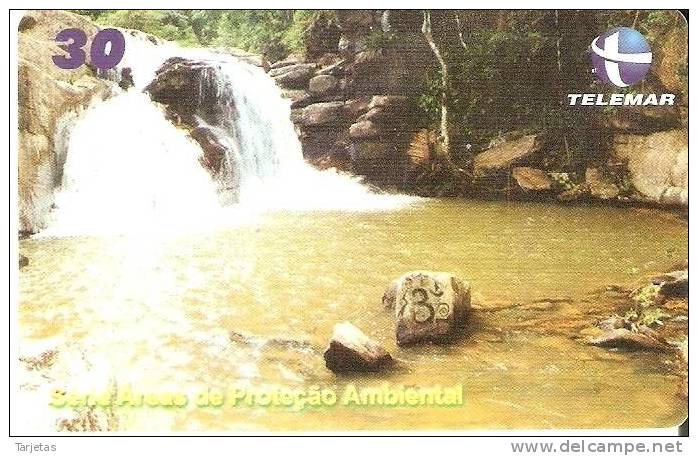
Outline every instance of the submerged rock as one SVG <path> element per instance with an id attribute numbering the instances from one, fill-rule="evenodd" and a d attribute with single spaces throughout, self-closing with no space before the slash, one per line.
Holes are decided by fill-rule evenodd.
<path id="1" fill-rule="evenodd" d="M 415 271 L 405 275 L 389 286 L 383 298 L 384 305 L 394 307 L 396 322 L 396 337 L 399 345 L 404 345 L 426 341 L 440 342 L 449 340 L 458 335 L 464 328 L 470 308 L 470 285 L 446 272 Z"/>
<path id="2" fill-rule="evenodd" d="M 231 331 L 229 335 L 231 341 L 245 345 L 251 346 L 259 349 L 264 348 L 282 348 L 292 350 L 313 352 L 314 348 L 309 341 L 301 339 L 296 339 L 283 336 L 266 337 L 257 335 L 247 334 L 237 331 Z"/>
<path id="3" fill-rule="evenodd" d="M 334 372 L 346 372 L 379 371 L 394 363 L 391 355 L 377 343 L 372 340 L 359 329 L 350 323 L 344 322 L 335 325 L 329 345 L 324 354 L 325 363 L 327 368 Z"/>

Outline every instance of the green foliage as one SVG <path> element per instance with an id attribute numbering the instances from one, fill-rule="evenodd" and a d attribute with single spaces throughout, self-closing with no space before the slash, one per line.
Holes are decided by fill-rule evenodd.
<path id="1" fill-rule="evenodd" d="M 663 325 L 663 320 L 669 317 L 658 305 L 658 301 L 660 285 L 650 284 L 639 289 L 632 297 L 635 304 L 633 308 L 625 313 L 622 318 L 625 323 L 625 326 L 636 332 L 640 326 L 654 327 Z"/>
<path id="2" fill-rule="evenodd" d="M 335 12 L 327 10 L 71 10 L 73 12 L 87 16 L 101 25 L 134 29 L 155 35 L 166 40 L 175 41 L 185 46 L 216 46 L 240 48 L 251 52 L 265 54 L 269 60 L 274 61 L 282 58 L 292 52 L 299 53 L 305 52 L 309 32 L 314 24 L 329 23 L 336 20 Z"/>
<path id="3" fill-rule="evenodd" d="M 112 11 L 105 11 L 96 18 L 98 24 L 134 29 L 155 35 L 166 40 L 176 41 L 185 46 L 193 46 L 198 44 L 198 41 L 191 26 L 189 15 L 176 10 L 114 10 Z"/>
<path id="4" fill-rule="evenodd" d="M 106 12 L 111 11 L 109 10 L 93 10 L 87 9 L 89 10 L 67 10 L 70 12 L 81 15 L 86 16 L 93 20 L 96 20 L 101 15 Z"/>
<path id="5" fill-rule="evenodd" d="M 282 43 L 285 32 L 291 25 L 292 19 L 286 11 L 280 10 L 231 10 L 223 13 L 218 22 L 217 37 L 212 41 L 215 46 L 237 47 L 252 52 L 265 54 L 272 61 L 282 58 L 288 54 L 288 48 Z"/>
<path id="6" fill-rule="evenodd" d="M 559 154 L 546 154 L 547 166 L 570 172 L 579 172 L 588 164 L 599 160 L 610 145 L 609 138 L 599 134 L 600 111 L 572 109 L 567 105 L 567 93 L 592 92 L 593 77 L 590 71 L 588 45 L 604 26 L 596 23 L 598 13 L 579 11 L 549 11 L 512 11 L 499 13 L 496 27 L 492 23 L 494 17 L 489 15 L 483 25 L 472 25 L 483 18 L 474 12 L 458 12 L 463 34 L 461 38 L 453 12 L 433 13 L 434 38 L 449 66 L 450 87 L 446 97 L 451 119 L 451 134 L 460 137 L 456 143 L 473 145 L 470 150 L 453 150 L 454 159 L 463 161 L 486 147 L 492 139 L 511 131 L 547 132 L 552 143 L 547 145 Z M 442 95 L 441 74 L 434 70 L 424 83 L 416 104 L 420 107 L 424 126 L 438 128 Z"/>
<path id="7" fill-rule="evenodd" d="M 643 308 L 630 310 L 622 317 L 625 322 L 625 325 L 631 330 L 636 331 L 643 326 L 652 328 L 653 327 L 662 326 L 664 320 L 671 316 L 665 312 L 660 308 L 653 307 L 651 308 Z"/>
<path id="8" fill-rule="evenodd" d="M 638 304 L 639 307 L 647 307 L 655 303 L 658 297 L 660 286 L 655 284 L 651 284 L 644 287 L 637 291 L 633 297 L 634 301 Z"/>
<path id="9" fill-rule="evenodd" d="M 421 111 L 421 115 L 426 126 L 436 128 L 440 122 L 442 90 L 441 75 L 440 71 L 436 70 L 432 70 L 429 74 L 424 82 L 422 90 L 416 97 L 416 104 Z"/>
<path id="10" fill-rule="evenodd" d="M 290 52 L 297 53 L 304 53 L 307 47 L 307 42 L 312 27 L 317 24 L 321 24 L 325 26 L 335 23 L 337 20 L 335 11 L 330 10 L 294 10 L 291 22 L 282 35 L 281 42 Z"/>
<path id="11" fill-rule="evenodd" d="M 554 173 L 549 173 L 549 175 L 553 181 L 553 186 L 555 190 L 560 191 L 565 191 L 570 190 L 575 187 L 575 184 L 570 173 L 562 172 L 552 172 Z"/>
<path id="12" fill-rule="evenodd" d="M 366 37 L 364 41 L 365 46 L 368 50 L 379 51 L 385 49 L 393 43 L 398 39 L 395 33 L 391 32 L 385 32 L 379 28 L 371 31 Z"/>

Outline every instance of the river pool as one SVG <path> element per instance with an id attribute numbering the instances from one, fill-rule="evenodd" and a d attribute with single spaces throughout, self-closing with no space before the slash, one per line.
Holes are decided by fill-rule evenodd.
<path id="1" fill-rule="evenodd" d="M 20 271 L 19 354 L 55 353 L 44 375 L 25 383 L 27 422 L 39 426 L 67 412 L 48 406 L 52 389 L 87 392 L 128 386 L 143 392 L 185 392 L 192 397 L 203 388 L 255 387 L 330 388 L 340 391 L 347 386 L 402 386 L 463 385 L 465 404 L 457 407 L 323 407 L 297 411 L 271 407 L 135 407 L 116 409 L 118 429 L 130 432 L 207 432 L 321 430 L 416 430 L 669 427 L 679 424 L 686 415 L 687 403 L 677 393 L 679 380 L 670 354 L 615 352 L 582 344 L 564 330 L 550 330 L 556 323 L 604 315 L 611 306 L 593 293 L 611 284 L 627 285 L 687 258 L 687 222 L 676 215 L 652 209 L 546 205 L 536 203 L 447 200 L 422 200 L 400 210 L 384 212 L 278 212 L 262 215 L 257 222 L 185 235 L 40 238 L 21 240 L 19 249 L 31 262 Z M 528 303 L 533 305 L 496 312 L 475 310 L 470 333 L 456 344 L 398 348 L 395 343 L 392 314 L 381 306 L 381 297 L 387 282 L 413 269 L 446 270 L 470 282 L 475 303 Z M 336 322 L 351 321 L 401 361 L 401 369 L 377 375 L 337 376 L 324 368 L 322 354 Z"/>

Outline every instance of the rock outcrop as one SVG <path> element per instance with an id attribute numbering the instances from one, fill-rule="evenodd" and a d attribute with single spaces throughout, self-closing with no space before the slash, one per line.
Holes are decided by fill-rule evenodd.
<path id="1" fill-rule="evenodd" d="M 665 298 L 684 298 L 688 297 L 688 270 L 679 270 L 673 271 L 658 276 L 652 279 L 652 284 L 659 286 L 658 293 Z"/>
<path id="2" fill-rule="evenodd" d="M 85 108 L 95 101 L 107 98 L 113 93 L 114 84 L 97 77 L 88 64 L 74 70 L 61 69 L 54 64 L 51 56 L 65 54 L 55 41 L 56 34 L 62 29 L 75 28 L 83 30 L 88 37 L 88 46 L 99 28 L 85 17 L 58 10 L 28 11 L 20 21 L 18 39 L 18 117 L 19 231 L 27 233 L 35 233 L 46 226 L 50 210 L 54 202 L 54 190 L 60 183 L 67 150 L 67 140 L 69 129 Z"/>
<path id="3" fill-rule="evenodd" d="M 678 129 L 659 132 L 644 136 L 640 135 L 616 135 L 612 154 L 615 159 L 626 162 L 631 183 L 640 196 L 648 201 L 659 204 L 673 206 L 688 206 L 688 134 L 686 130 Z"/>
<path id="4" fill-rule="evenodd" d="M 283 96 L 291 101 L 292 120 L 296 126 L 306 159 L 314 163 L 332 163 L 347 164 L 343 169 L 364 176 L 369 182 L 380 185 L 403 187 L 412 163 L 408 152 L 413 135 L 418 129 L 413 95 L 421 90 L 424 79 L 435 63 L 431 50 L 421 34 L 421 13 L 408 11 L 389 14 L 379 11 L 338 10 L 336 23 L 325 26 L 320 46 L 310 46 L 307 57 L 313 59 L 309 62 L 298 56 L 292 56 L 271 65 L 270 74 L 281 89 Z M 392 37 L 372 44 L 371 36 Z M 320 48 L 325 49 L 325 54 L 317 54 Z M 329 50 L 328 43 L 334 43 L 334 49 Z"/>
<path id="5" fill-rule="evenodd" d="M 394 309 L 396 321 L 396 337 L 398 345 L 407 345 L 425 341 L 440 342 L 451 340 L 463 333 L 470 308 L 470 285 L 446 272 L 415 271 L 406 274 L 388 286 L 383 298 L 383 304 Z"/>
<path id="6" fill-rule="evenodd" d="M 329 345 L 324 354 L 325 363 L 327 368 L 336 373 L 378 371 L 390 366 L 393 362 L 391 355 L 377 343 L 372 340 L 359 329 L 348 322 L 335 324 Z"/>

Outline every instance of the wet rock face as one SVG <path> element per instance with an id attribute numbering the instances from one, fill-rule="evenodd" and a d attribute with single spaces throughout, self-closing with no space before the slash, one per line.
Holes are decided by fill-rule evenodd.
<path id="1" fill-rule="evenodd" d="M 229 114 L 229 106 L 221 105 L 218 94 L 221 90 L 216 79 L 213 75 L 215 69 L 207 62 L 192 60 L 179 57 L 172 57 L 164 62 L 156 72 L 155 79 L 143 90 L 149 94 L 152 100 L 166 105 L 169 112 L 176 114 L 181 122 L 190 125 L 195 125 L 194 116 L 198 115 L 208 123 L 214 125 L 221 124 L 222 119 Z"/>
<path id="2" fill-rule="evenodd" d="M 343 322 L 335 325 L 330 343 L 324 354 L 325 363 L 327 368 L 336 373 L 355 372 L 372 372 L 379 371 L 391 365 L 393 360 L 389 353 L 378 344 L 367 336 L 358 328 L 347 322 Z"/>
<path id="3" fill-rule="evenodd" d="M 425 341 L 442 342 L 451 340 L 458 336 L 464 329 L 470 308 L 470 288 L 468 283 L 464 282 L 448 273 L 440 272 L 417 271 L 406 274 L 388 287 L 383 298 L 384 305 L 388 306 L 393 305 L 396 319 L 396 337 L 399 345 L 407 345 Z"/>
<path id="4" fill-rule="evenodd" d="M 213 175 L 217 175 L 221 171 L 223 162 L 226 155 L 226 146 L 220 142 L 220 138 L 210 127 L 200 126 L 195 128 L 190 132 L 190 136 L 200 144 L 203 153 L 199 159 L 200 163 Z"/>
<path id="5" fill-rule="evenodd" d="M 77 28 L 84 31 L 88 37 L 87 50 L 92 39 L 99 29 L 85 17 L 63 11 L 27 11 L 19 23 L 18 45 L 18 169 L 19 231 L 26 233 L 34 233 L 44 228 L 48 221 L 48 216 L 54 201 L 54 190 L 60 182 L 63 169 L 67 129 L 61 131 L 61 127 L 68 119 L 74 120 L 94 101 L 104 99 L 112 95 L 113 84 L 98 78 L 88 64 L 76 70 L 59 69 L 53 62 L 50 56 L 65 54 L 53 39 L 59 31 L 68 28 Z M 90 59 L 88 51 L 87 57 L 89 65 Z"/>

